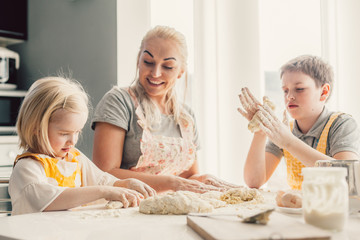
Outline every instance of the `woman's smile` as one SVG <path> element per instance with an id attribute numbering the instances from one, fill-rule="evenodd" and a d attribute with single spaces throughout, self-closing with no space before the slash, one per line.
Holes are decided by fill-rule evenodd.
<path id="1" fill-rule="evenodd" d="M 159 86 L 163 84 L 164 84 L 164 82 L 159 80 L 155 80 L 153 79 L 147 78 L 148 83 L 153 86 Z"/>

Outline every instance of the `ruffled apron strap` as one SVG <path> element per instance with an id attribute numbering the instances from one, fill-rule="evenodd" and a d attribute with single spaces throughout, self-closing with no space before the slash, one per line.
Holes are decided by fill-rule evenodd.
<path id="1" fill-rule="evenodd" d="M 130 87 L 129 87 L 125 89 L 129 94 L 134 104 L 135 108 L 135 113 L 139 119 L 137 122 L 143 129 L 143 130 L 148 129 L 146 125 L 146 121 L 144 113 L 141 106 L 138 101 L 135 94 L 131 89 Z"/>

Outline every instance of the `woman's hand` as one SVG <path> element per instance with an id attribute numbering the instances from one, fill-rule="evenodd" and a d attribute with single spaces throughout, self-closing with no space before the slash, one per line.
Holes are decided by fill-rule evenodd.
<path id="1" fill-rule="evenodd" d="M 187 179 L 180 177 L 175 177 L 173 180 L 173 186 L 174 184 L 173 190 L 176 191 L 189 191 L 199 193 L 204 193 L 210 191 L 221 191 L 224 189 L 215 186 L 209 185 L 206 184 L 194 179 Z"/>
<path id="2" fill-rule="evenodd" d="M 241 107 L 237 109 L 241 114 L 243 116 L 249 121 L 251 121 L 256 112 L 258 111 L 259 107 L 261 104 L 252 94 L 249 90 L 248 88 L 242 88 L 239 97 L 242 107 Z"/>
<path id="3" fill-rule="evenodd" d="M 194 179 L 199 181 L 205 184 L 214 186 L 221 189 L 226 190 L 230 189 L 231 188 L 238 188 L 241 186 L 233 184 L 232 184 L 218 178 L 210 174 L 206 174 L 202 175 L 196 175 L 191 177 L 191 179 Z"/>
<path id="4" fill-rule="evenodd" d="M 148 185 L 145 183 L 141 181 L 134 178 L 127 178 L 129 179 L 120 180 L 116 182 L 115 182 L 114 186 L 117 186 L 126 188 L 134 190 L 138 192 L 143 195 L 143 197 L 147 198 L 156 195 L 156 191 Z"/>
<path id="5" fill-rule="evenodd" d="M 270 140 L 280 148 L 286 149 L 289 143 L 291 143 L 292 139 L 295 137 L 292 133 L 290 129 L 287 124 L 288 123 L 287 118 L 286 112 L 284 112 L 284 118 L 283 122 L 278 119 L 275 115 L 273 111 L 267 106 L 261 107 L 263 106 L 259 106 L 259 118 L 260 122 L 259 126 L 261 130 L 265 133 Z"/>
<path id="6" fill-rule="evenodd" d="M 139 205 L 140 201 L 143 197 L 140 193 L 134 190 L 129 189 L 121 187 L 111 186 L 104 186 L 101 188 L 103 192 L 104 190 L 104 198 L 109 201 L 119 201 L 123 203 L 124 208 L 131 207 L 135 207 Z"/>

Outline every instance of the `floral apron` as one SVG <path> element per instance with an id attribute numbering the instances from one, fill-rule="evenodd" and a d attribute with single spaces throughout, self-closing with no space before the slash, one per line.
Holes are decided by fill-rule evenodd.
<path id="1" fill-rule="evenodd" d="M 283 149 L 284 155 L 285 161 L 286 159 L 287 173 L 287 179 L 288 185 L 292 188 L 290 189 L 295 189 L 300 190 L 302 185 L 303 179 L 303 177 L 301 173 L 302 170 L 305 166 L 285 149 Z M 332 124 L 337 117 L 343 113 L 338 112 L 333 114 L 332 114 L 330 118 L 324 128 L 319 139 L 318 144 L 316 148 L 316 150 L 324 154 L 326 154 L 327 141 L 329 130 Z M 293 127 L 294 121 L 290 122 L 290 127 L 292 131 Z"/>
<path id="2" fill-rule="evenodd" d="M 60 160 L 56 158 L 51 157 L 47 155 L 41 154 L 30 153 L 28 152 L 17 156 L 14 165 L 23 158 L 31 158 L 35 160 L 40 161 L 44 168 L 45 172 L 47 178 L 51 179 L 51 183 L 58 186 L 63 187 L 80 187 L 82 184 L 82 174 L 80 164 L 77 159 L 80 154 L 80 152 L 75 149 L 71 149 L 64 159 L 65 160 Z"/>
<path id="3" fill-rule="evenodd" d="M 135 112 L 138 118 L 138 123 L 143 130 L 143 133 L 140 142 L 141 155 L 136 166 L 131 168 L 132 171 L 143 172 L 158 175 L 179 175 L 190 168 L 194 163 L 196 156 L 196 146 L 193 142 L 194 134 L 194 128 L 193 124 L 181 119 L 179 124 L 182 137 L 170 137 L 152 134 L 149 127 L 146 122 L 144 113 L 133 92 L 129 88 L 128 91 L 133 100 L 136 110 Z"/>

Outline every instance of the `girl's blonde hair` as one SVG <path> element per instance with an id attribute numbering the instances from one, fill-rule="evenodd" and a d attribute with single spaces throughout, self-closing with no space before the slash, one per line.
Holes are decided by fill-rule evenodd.
<path id="1" fill-rule="evenodd" d="M 140 57 L 144 47 L 145 43 L 150 40 L 156 38 L 173 41 L 177 46 L 179 50 L 181 67 L 184 72 L 185 76 L 185 94 L 187 89 L 187 62 L 188 54 L 186 40 L 183 34 L 179 32 L 173 28 L 166 26 L 156 26 L 148 31 L 142 40 L 139 51 L 137 57 L 136 77 L 135 78 L 134 83 L 131 88 L 134 92 L 139 102 L 143 109 L 145 116 L 146 121 L 148 125 L 151 129 L 152 124 L 157 124 L 158 126 L 161 122 L 161 114 L 159 110 L 151 99 L 150 99 L 142 85 L 141 85 L 138 77 L 139 63 Z M 175 87 L 169 90 L 165 98 L 166 99 L 165 108 L 167 113 L 173 115 L 175 122 L 179 124 L 180 120 L 184 120 L 188 122 L 193 122 L 192 117 L 185 110 L 182 104 L 180 104 L 177 98 Z"/>
<path id="2" fill-rule="evenodd" d="M 39 153 L 54 156 L 54 151 L 50 144 L 48 136 L 48 125 L 54 112 L 59 109 L 64 109 L 71 112 L 78 113 L 85 113 L 88 115 L 89 104 L 88 97 L 80 83 L 71 79 L 60 77 L 45 77 L 34 82 L 30 88 L 21 106 L 17 120 L 16 126 L 20 141 L 20 148 L 36 153 Z"/>

